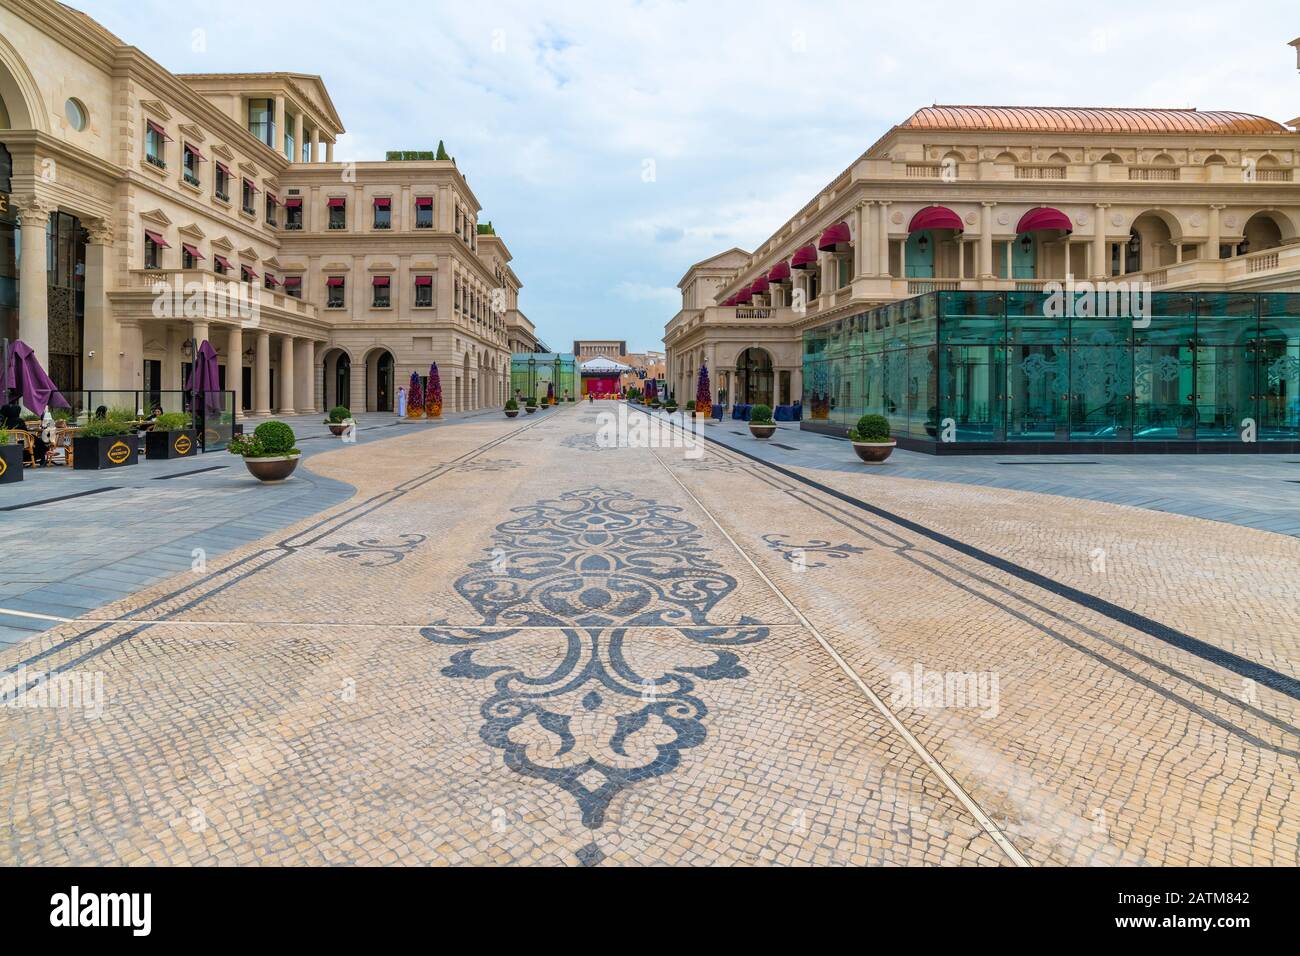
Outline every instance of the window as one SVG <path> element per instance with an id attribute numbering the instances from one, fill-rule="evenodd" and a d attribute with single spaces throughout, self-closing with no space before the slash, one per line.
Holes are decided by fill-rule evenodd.
<path id="1" fill-rule="evenodd" d="M 84 130 L 87 124 L 87 115 L 84 105 L 78 100 L 74 98 L 69 98 L 65 103 L 65 114 L 70 125 L 74 130 L 79 132 Z"/>
<path id="2" fill-rule="evenodd" d="M 220 255 L 214 254 L 214 272 L 219 275 L 228 275 L 232 269 L 230 262 L 224 257 Z"/>
<path id="3" fill-rule="evenodd" d="M 204 259 L 204 256 L 198 251 L 196 247 L 188 243 L 182 243 L 182 265 L 184 269 L 193 269 L 198 268 L 198 262 Z"/>
<path id="4" fill-rule="evenodd" d="M 200 181 L 198 173 L 198 164 L 205 159 L 199 150 L 186 142 L 183 152 L 183 177 L 186 182 L 196 187 L 200 185 Z"/>
<path id="5" fill-rule="evenodd" d="M 224 202 L 230 203 L 230 191 L 229 193 L 231 175 L 229 169 L 219 162 L 216 165 L 216 170 L 214 178 L 214 189 L 216 197 Z"/>
<path id="6" fill-rule="evenodd" d="M 145 230 L 144 247 L 144 268 L 161 268 L 161 250 L 170 246 L 161 235 L 150 230 Z"/>
<path id="7" fill-rule="evenodd" d="M 332 276 L 327 279 L 327 308 L 336 309 L 344 308 L 344 277 L 338 276 Z"/>
<path id="8" fill-rule="evenodd" d="M 302 276 L 289 276 L 284 278 L 284 294 L 300 299 L 302 298 Z"/>
<path id="9" fill-rule="evenodd" d="M 263 279 L 264 281 L 264 285 L 269 289 L 275 289 L 278 284 L 278 281 L 274 275 L 270 273 L 264 273 Z"/>
<path id="10" fill-rule="evenodd" d="M 301 154 L 300 161 L 304 163 L 308 163 L 312 161 L 311 148 L 311 131 L 304 126 L 304 140 L 301 146 Z"/>
<path id="11" fill-rule="evenodd" d="M 294 131 L 296 123 L 294 116 L 286 111 L 284 119 L 283 148 L 284 155 L 292 162 L 295 153 L 295 148 Z"/>
<path id="12" fill-rule="evenodd" d="M 166 168 L 166 162 L 164 156 L 164 145 L 170 138 L 161 125 L 149 119 L 146 123 L 145 146 L 145 158 L 151 164 L 160 168 Z"/>
<path id="13" fill-rule="evenodd" d="M 328 200 L 329 217 L 328 228 L 332 230 L 340 230 L 346 228 L 346 202 L 345 198 L 335 197 Z"/>
<path id="14" fill-rule="evenodd" d="M 433 306 L 432 289 L 433 276 L 429 275 L 424 276 L 416 276 L 415 281 L 415 289 L 414 306 L 418 308 L 429 308 Z"/>
<path id="15" fill-rule="evenodd" d="M 240 270 L 241 274 L 241 281 L 251 283 L 256 281 L 256 274 L 249 266 L 241 264 Z"/>
<path id="16" fill-rule="evenodd" d="M 276 144 L 276 129 L 274 107 L 274 100 L 262 98 L 251 98 L 248 102 L 248 130 L 260 141 L 274 149 Z"/>
<path id="17" fill-rule="evenodd" d="M 431 229 L 433 226 L 433 201 L 432 197 L 418 197 L 415 204 L 416 208 L 415 224 L 415 228 L 420 229 Z"/>
<path id="18" fill-rule="evenodd" d="M 284 228 L 287 230 L 300 230 L 303 228 L 302 209 L 302 198 L 291 197 L 286 200 L 285 207 L 285 217 Z"/>
<path id="19" fill-rule="evenodd" d="M 278 204 L 278 198 L 273 194 L 267 191 L 265 206 L 265 213 L 266 223 L 273 227 L 277 225 L 276 214 L 276 208 Z"/>
<path id="20" fill-rule="evenodd" d="M 372 306 L 376 308 L 387 308 L 391 306 L 390 291 L 390 278 L 386 276 L 376 276 L 373 280 L 373 297 Z"/>
<path id="21" fill-rule="evenodd" d="M 374 216 L 373 229 L 391 229 L 391 199 L 386 197 L 377 197 L 374 201 Z"/>
<path id="22" fill-rule="evenodd" d="M 251 180 L 245 179 L 242 182 L 242 208 L 245 213 L 249 215 L 255 215 L 254 197 L 258 190 Z"/>

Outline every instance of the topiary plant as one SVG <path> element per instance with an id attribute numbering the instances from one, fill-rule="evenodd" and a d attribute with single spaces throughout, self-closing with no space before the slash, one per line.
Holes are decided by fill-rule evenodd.
<path id="1" fill-rule="evenodd" d="M 351 412 L 347 407 L 339 405 L 331 409 L 325 424 L 342 424 L 352 418 Z"/>
<path id="2" fill-rule="evenodd" d="M 526 407 L 535 408 L 537 407 L 537 401 L 536 397 L 530 395 L 526 400 Z"/>
<path id="3" fill-rule="evenodd" d="M 750 424 L 764 425 L 775 424 L 770 406 L 763 404 L 757 404 L 751 407 Z"/>
<path id="4" fill-rule="evenodd" d="M 892 440 L 889 423 L 885 416 L 870 414 L 861 417 L 856 425 L 849 433 L 850 440 L 861 443 L 886 443 Z"/>
<path id="5" fill-rule="evenodd" d="M 182 431 L 191 428 L 191 416 L 186 413 L 163 413 L 156 417 L 153 424 L 153 431 L 160 432 Z"/>
<path id="6" fill-rule="evenodd" d="M 691 399 L 693 400 L 688 400 L 685 406 L 685 410 L 690 412 L 694 412 L 696 405 L 695 400 Z"/>
<path id="7" fill-rule="evenodd" d="M 506 401 L 504 408 L 508 411 L 517 411 L 519 407 L 518 402 L 513 398 L 511 398 Z"/>
<path id="8" fill-rule="evenodd" d="M 136 429 L 132 422 L 110 419 L 112 418 L 100 418 L 91 420 L 77 429 L 76 437 L 96 438 L 121 436 L 134 433 Z"/>
<path id="9" fill-rule="evenodd" d="M 262 455 L 253 457 L 271 457 L 295 454 L 299 451 L 294 447 L 295 437 L 292 428 L 283 422 L 275 421 L 269 421 L 258 425 L 254 432 L 254 436 L 261 447 Z"/>

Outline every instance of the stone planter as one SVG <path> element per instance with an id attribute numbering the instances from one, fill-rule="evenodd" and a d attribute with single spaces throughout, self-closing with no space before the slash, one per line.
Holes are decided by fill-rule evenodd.
<path id="1" fill-rule="evenodd" d="M 22 481 L 24 477 L 24 447 L 16 444 L 0 445 L 0 484 L 12 483 Z"/>
<path id="2" fill-rule="evenodd" d="M 518 416 L 519 412 L 518 409 L 505 409 L 504 413 L 506 417 L 512 419 Z"/>
<path id="3" fill-rule="evenodd" d="M 198 452 L 197 432 L 193 430 L 178 430 L 180 431 L 148 432 L 145 437 L 146 460 L 166 460 L 176 458 L 194 457 Z"/>
<path id="4" fill-rule="evenodd" d="M 73 437 L 74 470 L 97 470 L 121 467 L 137 464 L 139 455 L 139 439 L 135 434 L 127 435 L 99 437 Z"/>
<path id="5" fill-rule="evenodd" d="M 531 414 L 535 413 L 537 409 L 536 406 L 526 406 L 526 410 L 527 414 Z"/>
<path id="6" fill-rule="evenodd" d="M 868 463 L 881 463 L 890 457 L 897 444 L 893 439 L 887 442 L 861 442 L 853 441 L 852 444 L 855 452 L 862 461 Z"/>
<path id="7" fill-rule="evenodd" d="M 296 469 L 300 455 L 255 458 L 245 457 L 244 462 L 249 472 L 260 481 L 268 483 L 284 481 L 290 477 Z"/>
<path id="8" fill-rule="evenodd" d="M 749 426 L 752 436 L 758 439 L 770 439 L 776 432 L 776 424 L 756 424 L 751 422 Z"/>
<path id="9" fill-rule="evenodd" d="M 332 435 L 337 437 L 344 435 L 353 423 L 349 422 L 344 422 L 342 423 L 326 423 Z"/>

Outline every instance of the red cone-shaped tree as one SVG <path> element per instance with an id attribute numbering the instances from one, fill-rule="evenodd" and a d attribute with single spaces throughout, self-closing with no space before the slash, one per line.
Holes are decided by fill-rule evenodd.
<path id="1" fill-rule="evenodd" d="M 411 376 L 407 402 L 408 417 L 414 419 L 423 418 L 425 413 L 424 402 L 424 394 L 420 377 L 417 372 L 413 372 Z"/>
<path id="2" fill-rule="evenodd" d="M 428 380 L 428 385 L 425 403 L 427 417 L 431 419 L 441 418 L 443 400 L 438 368 L 436 362 L 431 364 Z"/>

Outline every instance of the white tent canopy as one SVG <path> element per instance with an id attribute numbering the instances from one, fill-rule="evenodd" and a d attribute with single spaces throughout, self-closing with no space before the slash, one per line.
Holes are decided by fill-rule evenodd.
<path id="1" fill-rule="evenodd" d="M 597 357 L 582 363 L 580 367 L 580 373 L 598 374 L 602 375 L 628 372 L 632 371 L 631 367 L 602 357 Z"/>

